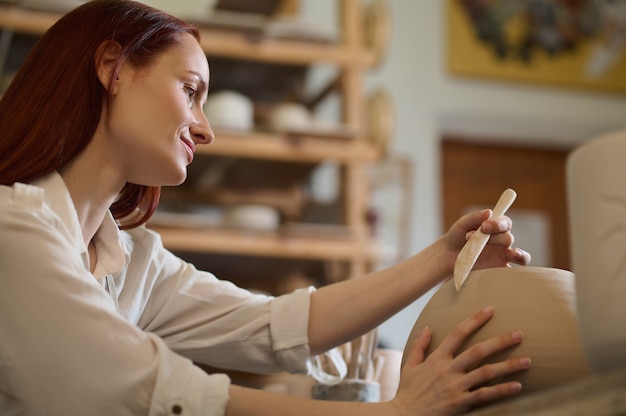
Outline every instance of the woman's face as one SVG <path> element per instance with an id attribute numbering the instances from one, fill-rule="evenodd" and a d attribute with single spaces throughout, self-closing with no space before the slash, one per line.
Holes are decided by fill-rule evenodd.
<path id="1" fill-rule="evenodd" d="M 107 121 L 107 135 L 115 156 L 122 165 L 117 167 L 125 174 L 125 181 L 147 186 L 178 185 L 186 179 L 187 166 L 192 160 L 196 145 L 210 143 L 213 139 L 213 134 L 202 108 L 206 100 L 209 76 L 207 58 L 195 38 L 189 34 L 183 34 L 178 45 L 160 54 L 152 65 L 143 69 L 137 69 L 127 62 L 123 65 L 116 83 Z"/>

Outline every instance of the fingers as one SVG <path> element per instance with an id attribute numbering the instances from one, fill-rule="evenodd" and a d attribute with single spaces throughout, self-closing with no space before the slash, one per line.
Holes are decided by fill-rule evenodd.
<path id="1" fill-rule="evenodd" d="M 519 331 L 494 337 L 478 343 L 457 354 L 469 337 L 492 318 L 494 311 L 493 307 L 487 306 L 460 323 L 445 337 L 440 346 L 424 360 L 425 352 L 431 340 L 431 329 L 425 328 L 413 344 L 408 354 L 406 363 L 403 369 L 399 388 L 394 402 L 409 414 L 410 410 L 418 408 L 429 409 L 428 414 L 459 414 L 477 405 L 517 394 L 521 389 L 521 384 L 517 382 L 499 382 L 498 378 L 527 369 L 530 365 L 530 359 L 526 357 L 508 359 L 480 365 L 495 354 L 518 344 L 522 339 L 522 335 Z"/>
<path id="2" fill-rule="evenodd" d="M 531 254 L 521 249 L 517 248 L 511 248 L 507 251 L 506 256 L 507 262 L 525 266 L 526 265 L 530 264 L 531 260 Z"/>
<path id="3" fill-rule="evenodd" d="M 506 232 L 511 230 L 512 226 L 512 220 L 508 216 L 504 215 L 497 218 L 485 220 L 481 225 L 481 230 L 487 234 L 502 233 Z"/>
<path id="4" fill-rule="evenodd" d="M 459 354 L 454 359 L 453 367 L 456 371 L 465 372 L 467 369 L 474 368 L 490 356 L 498 352 L 505 350 L 522 342 L 523 336 L 519 330 L 511 333 L 488 339 L 472 346 Z M 494 312 L 493 307 L 486 306 L 456 326 L 446 337 L 437 350 L 451 357 L 453 357 L 469 336 L 485 324 L 492 317 Z M 518 371 L 522 368 L 511 367 L 509 362 L 502 367 L 498 366 L 494 367 L 486 366 L 482 366 L 486 369 L 481 374 L 490 378 L 483 380 L 478 380 L 468 379 L 472 383 L 468 388 L 494 377 L 493 371 Z"/>
<path id="5" fill-rule="evenodd" d="M 445 353 L 450 356 L 454 355 L 469 336 L 486 323 L 493 315 L 493 307 L 489 306 L 486 306 L 456 326 L 444 339 L 437 350 Z"/>
<path id="6" fill-rule="evenodd" d="M 495 235 L 510 232 L 513 225 L 511 218 L 505 215 L 495 218 L 491 218 L 492 212 L 489 208 L 484 210 L 480 210 L 474 211 L 460 218 L 459 221 L 463 226 L 468 234 L 468 236 L 476 230 L 480 228 L 480 230 L 487 234 L 493 234 Z"/>
<path id="7" fill-rule="evenodd" d="M 477 229 L 486 221 L 492 216 L 492 212 L 489 208 L 484 210 L 477 210 L 469 213 L 465 215 L 458 219 L 456 225 L 466 233 L 475 231 Z"/>
<path id="8" fill-rule="evenodd" d="M 405 365 L 408 368 L 410 368 L 420 364 L 424 361 L 425 353 L 430 343 L 431 339 L 431 331 L 429 327 L 425 327 L 422 331 L 417 339 L 413 343 L 409 351 Z"/>
<path id="9" fill-rule="evenodd" d="M 512 245 L 513 241 L 513 236 L 511 232 L 512 226 L 512 220 L 507 216 L 503 216 L 496 218 L 484 218 L 484 212 L 490 212 L 490 210 L 483 211 L 475 211 L 467 225 L 474 225 L 467 230 L 466 237 L 469 239 L 478 228 L 483 232 L 491 235 L 491 241 L 497 240 L 497 244 L 504 245 Z M 479 219 L 483 219 L 484 221 L 478 222 Z"/>
<path id="10" fill-rule="evenodd" d="M 481 231 L 491 235 L 488 244 L 491 246 L 495 246 L 504 250 L 500 252 L 503 259 L 507 263 L 511 263 L 524 266 L 530 264 L 531 260 L 531 254 L 519 248 L 512 248 L 515 241 L 514 235 L 511 231 L 512 227 L 512 221 L 508 216 L 503 216 L 498 218 L 485 220 L 480 226 Z M 466 239 L 469 239 L 476 231 L 469 231 L 466 235 Z M 485 211 L 476 211 L 477 218 Z"/>
<path id="11" fill-rule="evenodd" d="M 495 234 L 490 234 L 489 243 L 490 245 L 494 245 L 506 247 L 511 247 L 515 240 L 514 235 L 509 231 L 504 232 L 499 232 Z M 466 240 L 469 240 L 476 231 L 469 231 L 466 235 Z"/>
<path id="12" fill-rule="evenodd" d="M 467 401 L 470 406 L 509 396 L 518 393 L 522 387 L 519 382 L 512 382 L 502 383 L 491 386 L 485 386 L 490 382 L 504 376 L 528 369 L 532 363 L 529 357 L 518 357 L 494 363 L 478 366 L 483 361 L 494 354 L 512 347 L 522 342 L 523 334 L 519 330 L 483 341 L 468 348 L 453 359 L 452 369 L 462 374 L 466 373 L 459 387 L 468 392 Z M 460 325 L 468 324 L 465 329 L 475 327 L 489 315 L 489 319 L 493 313 L 493 308 L 486 307 L 471 318 Z M 477 389 L 473 389 L 477 386 L 484 386 Z"/>
<path id="13" fill-rule="evenodd" d="M 470 387 L 483 385 L 483 386 L 477 389 L 469 391 L 467 399 L 467 403 L 470 407 L 500 399 L 514 395 L 520 392 L 522 388 L 522 384 L 516 381 L 502 383 L 486 386 L 484 384 L 492 380 L 517 372 L 527 370 L 531 364 L 530 358 L 526 357 L 520 357 L 493 364 L 485 365 L 468 373 L 466 381 Z"/>
<path id="14" fill-rule="evenodd" d="M 506 397 L 512 396 L 520 392 L 522 388 L 521 382 L 509 382 L 491 386 L 482 387 L 473 391 L 468 393 L 466 404 L 469 408 L 482 404 L 505 398 Z"/>
<path id="15" fill-rule="evenodd" d="M 458 355 L 455 360 L 455 367 L 460 371 L 464 371 L 469 368 L 473 368 L 485 359 L 493 354 L 514 346 L 521 342 L 523 337 L 521 331 L 516 331 L 512 333 L 503 335 L 480 342 L 467 349 Z"/>
<path id="16" fill-rule="evenodd" d="M 529 357 L 517 357 L 505 361 L 484 365 L 468 373 L 465 381 L 468 389 L 477 386 L 483 385 L 492 380 L 528 369 L 531 365 L 531 361 Z"/>

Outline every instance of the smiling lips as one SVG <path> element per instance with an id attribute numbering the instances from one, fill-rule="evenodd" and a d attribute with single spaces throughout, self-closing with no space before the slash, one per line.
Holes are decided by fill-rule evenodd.
<path id="1" fill-rule="evenodd" d="M 188 163 L 191 163 L 193 160 L 196 145 L 191 141 L 188 140 L 184 138 L 181 138 L 182 141 L 187 151 L 188 155 Z"/>

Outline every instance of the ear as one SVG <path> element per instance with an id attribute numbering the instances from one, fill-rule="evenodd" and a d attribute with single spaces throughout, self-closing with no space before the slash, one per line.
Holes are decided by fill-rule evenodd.
<path id="1" fill-rule="evenodd" d="M 108 41 L 101 44 L 98 48 L 95 55 L 95 63 L 97 75 L 100 82 L 109 93 L 113 95 L 117 94 L 117 75 L 119 59 L 122 53 L 122 48 L 119 43 L 112 41 Z"/>

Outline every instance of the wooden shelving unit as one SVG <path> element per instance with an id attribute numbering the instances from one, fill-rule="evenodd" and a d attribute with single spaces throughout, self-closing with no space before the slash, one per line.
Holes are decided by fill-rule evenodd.
<path id="1" fill-rule="evenodd" d="M 202 251 L 226 254 L 237 254 L 255 256 L 268 256 L 294 259 L 325 259 L 331 261 L 357 261 L 364 256 L 375 260 L 377 253 L 376 246 L 367 242 L 360 244 L 352 238 L 338 239 L 294 237 L 277 233 L 230 230 L 211 231 L 153 227 L 161 234 L 163 239 L 172 250 L 181 251 Z"/>
<path id="2" fill-rule="evenodd" d="M 278 63 L 302 64 L 306 65 L 315 62 L 324 62 L 338 65 L 364 67 L 371 67 L 374 62 L 374 56 L 371 51 L 346 48 L 346 44 L 322 44 L 311 42 L 263 38 L 252 38 L 244 33 L 202 28 L 201 33 L 202 40 L 201 45 L 206 52 L 212 55 Z M 59 14 L 45 11 L 30 10 L 8 5 L 0 5 L 0 27 L 18 32 L 37 35 L 43 33 L 59 19 Z M 349 13 L 357 9 L 355 5 L 347 4 L 344 9 Z"/>
<path id="3" fill-rule="evenodd" d="M 278 134 L 259 131 L 248 132 L 216 131 L 217 140 L 211 145 L 198 148 L 197 158 L 239 158 L 253 160 L 263 160 L 269 163 L 290 163 L 311 165 L 332 162 L 340 166 L 340 195 L 341 225 L 345 231 L 341 236 L 326 236 L 322 233 L 314 235 L 291 235 L 282 229 L 275 232 L 265 232 L 212 228 L 179 228 L 147 224 L 161 234 L 165 246 L 176 252 L 200 254 L 246 256 L 308 261 L 315 260 L 341 265 L 346 271 L 345 279 L 367 272 L 377 260 L 377 249 L 371 238 L 366 216 L 369 202 L 369 181 L 366 167 L 382 158 L 384 150 L 370 139 L 365 125 L 367 100 L 364 89 L 363 74 L 377 64 L 376 52 L 366 45 L 364 21 L 366 9 L 360 0 L 336 0 L 342 39 L 335 42 L 319 42 L 254 36 L 241 32 L 211 28 L 201 28 L 201 44 L 208 56 L 241 60 L 308 67 L 320 64 L 330 65 L 337 69 L 336 91 L 341 97 L 341 135 L 294 132 L 289 134 Z M 54 13 L 22 9 L 16 6 L 0 5 L 0 27 L 5 35 L 22 34 L 41 35 L 61 16 Z"/>
<path id="4" fill-rule="evenodd" d="M 341 163 L 349 163 L 353 161 L 364 162 L 374 162 L 380 158 L 380 152 L 375 148 L 362 140 L 331 138 L 301 134 L 280 135 L 260 132 L 248 133 L 225 132 L 216 130 L 215 134 L 218 139 L 209 146 L 204 146 L 197 149 L 198 154 L 206 154 L 228 156 L 234 156 L 273 160 L 280 160 L 313 163 L 318 163 L 326 161 L 331 161 Z"/>

